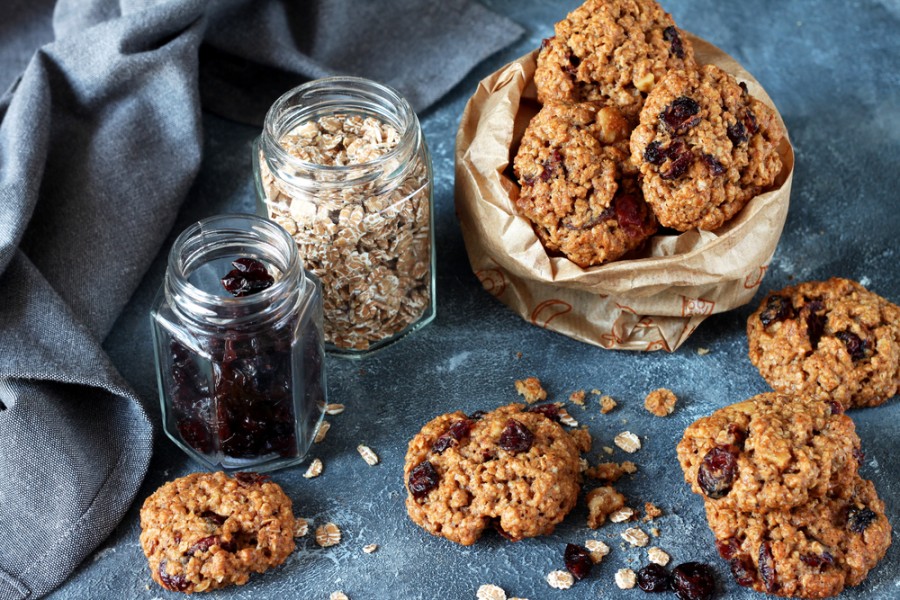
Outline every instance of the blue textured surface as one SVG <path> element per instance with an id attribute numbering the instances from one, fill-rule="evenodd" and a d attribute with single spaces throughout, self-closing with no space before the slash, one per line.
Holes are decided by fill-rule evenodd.
<path id="1" fill-rule="evenodd" d="M 321 549 L 307 536 L 284 566 L 241 587 L 213 593 L 216 598 L 324 598 L 340 588 L 352 598 L 474 598 L 479 584 L 494 583 L 519 598 L 643 598 L 641 591 L 620 592 L 612 581 L 616 569 L 647 564 L 645 550 L 622 546 L 619 534 L 626 525 L 608 524 L 596 532 L 586 529 L 584 508 L 577 508 L 551 536 L 510 544 L 492 533 L 469 549 L 430 536 L 409 522 L 403 507 L 402 465 L 407 442 L 428 419 L 442 412 L 493 407 L 517 400 L 512 381 L 533 374 L 543 379 L 552 399 L 564 400 L 572 390 L 598 388 L 620 401 L 620 407 L 608 415 L 572 406 L 573 417 L 589 425 L 596 444 L 589 458 L 596 463 L 616 433 L 626 428 L 640 435 L 645 447 L 632 457 L 640 471 L 616 485 L 636 508 L 651 500 L 666 513 L 656 521 L 662 536 L 653 542 L 671 554 L 674 564 L 692 559 L 712 563 L 719 577 L 719 598 L 761 598 L 735 585 L 715 552 L 699 501 L 683 482 L 673 448 L 687 424 L 719 407 L 768 390 L 747 357 L 744 325 L 752 305 L 707 320 L 677 354 L 608 352 L 529 325 L 484 292 L 470 271 L 453 209 L 453 154 L 455 133 L 464 104 L 481 78 L 536 46 L 577 1 L 549 3 L 538 0 L 489 0 L 484 3 L 525 26 L 529 32 L 514 46 L 481 65 L 445 99 L 422 117 L 435 166 L 438 273 L 438 318 L 428 328 L 360 363 L 329 357 L 330 401 L 346 404 L 346 413 L 331 418 L 331 433 L 311 453 L 325 462 L 324 475 L 310 481 L 301 477 L 306 465 L 274 474 L 295 502 L 295 513 L 318 525 L 330 520 L 342 527 L 343 541 L 336 547 Z M 895 182 L 900 162 L 900 9 L 898 1 L 820 2 L 672 0 L 663 3 L 681 26 L 729 52 L 762 83 L 782 113 L 795 148 L 796 166 L 790 213 L 779 247 L 755 304 L 765 291 L 800 281 L 845 275 L 900 303 L 897 235 L 900 230 L 900 200 Z M 57 599 L 178 597 L 152 583 L 139 543 L 138 509 L 143 499 L 165 481 L 198 469 L 160 433 L 153 465 L 134 507 L 108 541 L 51 597 Z M 254 199 L 250 169 L 250 143 L 258 131 L 207 115 L 204 166 L 170 240 L 188 223 L 214 213 L 252 211 Z M 147 314 L 165 267 L 162 253 L 105 344 L 120 370 L 158 416 Z M 900 456 L 895 450 L 900 403 L 896 398 L 882 407 L 852 411 L 867 457 L 861 474 L 874 480 L 895 526 L 900 522 Z M 568 591 L 552 590 L 543 579 L 547 572 L 561 567 L 565 543 L 581 543 L 590 536 L 608 541 L 614 550 L 589 578 Z M 887 599 L 900 597 L 900 550 L 896 544 L 863 584 L 843 593 L 845 598 Z M 642 409 L 643 395 L 659 386 L 671 387 L 681 398 L 676 412 L 668 419 L 655 419 Z M 370 445 L 381 457 L 381 464 L 369 468 L 355 451 L 358 443 Z M 361 553 L 370 542 L 381 546 L 373 555 Z M 614 460 L 627 458 L 617 449 Z"/>

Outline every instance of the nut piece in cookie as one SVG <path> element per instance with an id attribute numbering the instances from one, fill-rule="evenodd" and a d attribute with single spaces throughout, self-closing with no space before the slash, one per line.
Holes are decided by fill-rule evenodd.
<path id="1" fill-rule="evenodd" d="M 494 527 L 501 535 L 513 541 L 550 533 L 575 505 L 581 485 L 579 441 L 557 423 L 551 412 L 538 406 L 527 409 L 521 404 L 511 404 L 486 413 L 476 413 L 471 416 L 458 412 L 441 415 L 426 424 L 410 442 L 406 456 L 404 472 L 408 493 L 406 505 L 410 518 L 428 532 L 464 545 L 472 545 L 488 527 Z"/>
<path id="2" fill-rule="evenodd" d="M 290 500 L 278 485 L 265 476 L 252 473 L 238 473 L 232 478 L 221 472 L 192 474 L 165 484 L 145 500 L 140 513 L 141 529 L 140 542 L 149 563 L 152 578 L 165 589 L 189 593 L 207 591 L 228 586 L 245 584 L 252 572 L 261 573 L 282 563 L 294 549 L 294 519 Z"/>
<path id="3" fill-rule="evenodd" d="M 579 266 L 586 267 L 611 261 L 640 246 L 657 230 L 656 220 L 643 198 L 636 180 L 636 173 L 628 161 L 628 124 L 617 109 L 597 103 L 567 104 L 554 101 L 545 105 L 529 124 L 514 161 L 514 170 L 520 185 L 520 193 L 515 206 L 531 223 L 547 251 L 561 253 Z"/>
<path id="4" fill-rule="evenodd" d="M 668 14 L 653 0 L 588 0 L 555 26 L 555 36 L 543 41 L 534 77 L 539 99 L 543 104 L 554 100 L 567 102 L 602 101 L 617 106 L 628 118 L 635 118 L 639 112 L 645 97 L 670 69 L 692 69 L 695 65 L 692 45 Z"/>
<path id="5" fill-rule="evenodd" d="M 870 291 L 854 281 L 838 278 L 822 282 L 807 282 L 769 293 L 748 320 L 747 327 L 750 360 L 773 388 L 784 393 L 809 395 L 841 404 L 846 408 L 880 405 L 900 391 L 900 307 Z"/>
<path id="6" fill-rule="evenodd" d="M 776 393 L 764 393 L 743 402 L 722 408 L 690 425 L 676 449 L 687 483 L 711 505 L 731 507 L 745 511 L 781 510 L 804 504 L 821 496 L 857 477 L 861 445 L 852 420 L 827 402 L 809 398 L 791 397 Z"/>
<path id="7" fill-rule="evenodd" d="M 696 70 L 670 72 L 650 93 L 640 114 L 640 122 L 631 135 L 631 155 L 633 163 L 639 166 L 645 200 L 652 208 L 661 225 L 683 231 L 693 229 L 716 230 L 743 208 L 749 200 L 773 184 L 782 167 L 782 161 L 777 149 L 785 134 L 773 110 L 749 94 L 745 84 L 740 84 L 729 74 L 714 65 L 705 65 Z"/>

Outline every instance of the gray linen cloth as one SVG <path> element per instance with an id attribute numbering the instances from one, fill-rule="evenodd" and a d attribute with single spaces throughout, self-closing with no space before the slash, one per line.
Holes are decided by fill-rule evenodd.
<path id="1" fill-rule="evenodd" d="M 38 598 L 54 588 L 111 533 L 133 500 L 149 465 L 155 426 L 139 399 L 112 366 L 100 345 L 161 247 L 198 170 L 202 151 L 201 108 L 256 124 L 277 95 L 306 79 L 340 73 L 366 76 L 398 87 L 420 111 L 436 101 L 477 63 L 520 36 L 521 28 L 468 0 L 324 0 L 300 2 L 249 0 L 60 0 L 56 5 L 38 0 L 7 0 L 0 9 L 0 87 L 12 84 L 0 100 L 0 599 Z"/>

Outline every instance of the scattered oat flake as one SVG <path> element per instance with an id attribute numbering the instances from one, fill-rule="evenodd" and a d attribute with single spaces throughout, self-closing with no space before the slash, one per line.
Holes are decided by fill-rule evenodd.
<path id="1" fill-rule="evenodd" d="M 295 522 L 293 534 L 295 538 L 299 538 L 308 535 L 309 527 L 307 519 L 296 517 Z"/>
<path id="2" fill-rule="evenodd" d="M 556 570 L 549 573 L 546 577 L 548 584 L 555 589 L 570 589 L 574 583 L 574 578 L 572 574 L 566 571 Z"/>
<path id="3" fill-rule="evenodd" d="M 629 520 L 633 517 L 634 513 L 633 509 L 629 507 L 624 507 L 615 511 L 609 515 L 609 520 L 614 523 L 619 523 L 624 522 Z"/>
<path id="4" fill-rule="evenodd" d="M 573 418 L 564 407 L 558 410 L 558 418 L 559 422 L 566 426 L 573 427 L 578 427 L 578 421 Z"/>
<path id="5" fill-rule="evenodd" d="M 627 529 L 621 533 L 621 537 L 626 541 L 633 545 L 633 546 L 642 547 L 646 546 L 649 542 L 649 536 L 639 528 L 634 527 Z"/>
<path id="6" fill-rule="evenodd" d="M 624 451 L 629 453 L 633 453 L 641 448 L 641 443 L 639 437 L 629 431 L 625 431 L 618 434 L 614 439 L 615 445 Z"/>
<path id="7" fill-rule="evenodd" d="M 611 455 L 614 453 L 614 449 L 608 446 L 606 446 L 602 447 L 603 450 L 606 454 Z"/>
<path id="8" fill-rule="evenodd" d="M 341 541 L 341 532 L 336 524 L 329 522 L 317 528 L 315 536 L 317 544 L 322 547 L 328 547 L 336 545 Z"/>
<path id="9" fill-rule="evenodd" d="M 346 594 L 341 591 L 336 591 L 331 593 L 329 600 L 349 600 L 349 598 Z"/>
<path id="10" fill-rule="evenodd" d="M 701 347 L 697 349 L 697 354 L 701 356 L 704 356 L 710 353 L 710 348 Z"/>
<path id="11" fill-rule="evenodd" d="M 365 546 L 362 549 L 364 553 L 371 554 L 377 551 L 379 547 L 378 544 L 369 544 Z"/>
<path id="12" fill-rule="evenodd" d="M 677 401 L 677 397 L 672 391 L 666 388 L 660 388 L 651 392 L 646 396 L 644 404 L 645 409 L 652 414 L 658 417 L 665 417 L 673 412 Z"/>
<path id="13" fill-rule="evenodd" d="M 325 438 L 329 430 L 331 425 L 328 421 L 323 421 L 320 426 L 316 434 L 314 441 L 316 443 L 322 442 Z"/>
<path id="14" fill-rule="evenodd" d="M 338 415 L 344 412 L 345 408 L 344 404 L 335 403 L 331 404 L 327 404 L 324 412 L 329 415 Z"/>
<path id="15" fill-rule="evenodd" d="M 609 554 L 610 548 L 607 544 L 599 540 L 594 539 L 590 539 L 585 541 L 585 547 L 590 553 L 591 558 L 594 563 L 600 563 L 604 557 Z"/>
<path id="16" fill-rule="evenodd" d="M 666 566 L 670 560 L 670 556 L 664 551 L 658 547 L 655 546 L 648 549 L 648 559 L 654 563 L 662 566 Z"/>
<path id="17" fill-rule="evenodd" d="M 317 477 L 322 473 L 323 469 L 323 464 L 320 459 L 316 458 L 310 464 L 307 470 L 302 477 L 309 479 Z"/>
<path id="18" fill-rule="evenodd" d="M 363 445 L 358 445 L 357 449 L 359 453 L 363 459 L 368 465 L 373 466 L 379 463 L 379 458 L 373 450 L 367 446 Z"/>
<path id="19" fill-rule="evenodd" d="M 617 403 L 614 399 L 607 395 L 605 395 L 600 398 L 601 412 L 602 414 L 606 414 L 613 410 L 617 405 Z"/>
<path id="20" fill-rule="evenodd" d="M 617 586 L 621 589 L 632 589 L 636 584 L 636 576 L 634 571 L 630 569 L 624 568 L 618 570 L 615 574 L 615 581 Z"/>
<path id="21" fill-rule="evenodd" d="M 518 393 L 523 396 L 527 403 L 531 404 L 539 400 L 546 400 L 547 394 L 543 388 L 540 381 L 537 377 L 528 377 L 528 378 L 515 381 L 515 387 Z"/>
<path id="22" fill-rule="evenodd" d="M 569 399 L 572 402 L 580 406 L 584 406 L 585 395 L 586 395 L 584 390 L 576 390 L 570 394 Z"/>
<path id="23" fill-rule="evenodd" d="M 594 388 L 596 389 L 592 389 L 590 393 L 593 395 L 602 395 L 602 392 L 598 389 Z"/>
<path id="24" fill-rule="evenodd" d="M 504 590 L 495 585 L 489 584 L 484 584 L 479 587 L 476 594 L 477 600 L 507 600 L 507 596 Z"/>

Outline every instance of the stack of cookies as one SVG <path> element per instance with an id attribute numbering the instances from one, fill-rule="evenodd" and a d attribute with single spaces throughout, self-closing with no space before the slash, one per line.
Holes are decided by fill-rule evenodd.
<path id="1" fill-rule="evenodd" d="M 872 483 L 860 477 L 857 470 L 863 457 L 852 420 L 844 414 L 841 403 L 778 393 L 766 393 L 719 410 L 689 426 L 677 448 L 679 461 L 692 490 L 704 498 L 707 518 L 721 556 L 728 562 L 736 582 L 762 592 L 790 597 L 819 598 L 836 595 L 846 586 L 858 585 L 884 555 L 891 541 L 891 529 Z"/>
<path id="2" fill-rule="evenodd" d="M 513 164 L 520 187 L 517 208 L 531 223 L 547 251 L 564 255 L 583 268 L 606 263 L 642 246 L 661 226 L 680 231 L 720 228 L 751 199 L 773 183 L 783 165 L 776 149 L 784 134 L 773 110 L 748 94 L 747 87 L 714 65 L 697 66 L 690 41 L 655 0 L 588 0 L 555 26 L 555 35 L 543 42 L 534 78 L 542 108 L 527 128 Z"/>

